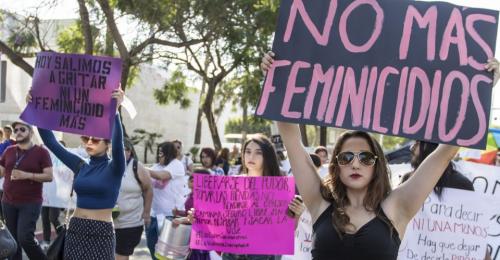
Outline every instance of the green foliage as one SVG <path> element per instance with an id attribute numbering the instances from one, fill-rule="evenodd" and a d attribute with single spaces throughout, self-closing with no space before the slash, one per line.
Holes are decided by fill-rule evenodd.
<path id="1" fill-rule="evenodd" d="M 186 109 L 190 106 L 191 102 L 189 95 L 189 93 L 194 91 L 194 89 L 186 85 L 186 77 L 178 70 L 173 72 L 171 77 L 164 85 L 162 89 L 154 89 L 154 96 L 158 103 L 162 105 L 167 105 L 174 101 L 175 104 L 179 104 L 182 109 Z"/>
<path id="2" fill-rule="evenodd" d="M 249 116 L 248 119 L 248 126 L 247 133 L 262 133 L 268 136 L 272 135 L 271 134 L 270 122 L 261 118 L 253 116 Z M 233 118 L 228 120 L 225 125 L 225 133 L 242 133 L 243 129 L 242 130 L 243 120 L 240 116 L 239 118 Z"/>
<path id="3" fill-rule="evenodd" d="M 72 25 L 66 28 L 59 33 L 57 37 L 57 43 L 60 52 L 67 53 L 85 53 L 85 41 L 84 36 L 82 30 L 81 21 L 77 21 Z M 91 31 L 92 37 L 92 41 L 94 45 L 96 54 L 101 54 L 103 51 L 103 43 L 98 40 L 99 32 L 98 28 L 92 25 Z"/>
<path id="4" fill-rule="evenodd" d="M 147 158 L 148 152 L 154 153 L 153 149 L 157 144 L 156 139 L 161 138 L 162 134 L 155 133 L 153 132 L 149 132 L 143 129 L 135 129 L 134 132 L 135 134 L 131 136 L 130 141 L 135 145 L 139 144 L 139 143 L 143 142 L 144 148 L 144 162 L 147 163 Z"/>

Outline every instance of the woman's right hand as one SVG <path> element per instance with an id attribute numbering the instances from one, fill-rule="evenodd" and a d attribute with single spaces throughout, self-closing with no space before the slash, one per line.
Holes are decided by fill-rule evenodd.
<path id="1" fill-rule="evenodd" d="M 195 220 L 195 210 L 194 208 L 190 208 L 192 209 L 188 210 L 187 218 L 189 222 L 189 223 L 193 224 Z"/>
<path id="2" fill-rule="evenodd" d="M 31 89 L 27 94 L 25 99 L 27 103 L 31 103 L 32 101 Z"/>
<path id="3" fill-rule="evenodd" d="M 270 51 L 266 53 L 262 59 L 260 66 L 262 71 L 265 73 L 271 68 L 272 64 L 274 61 L 275 54 L 271 51 Z"/>

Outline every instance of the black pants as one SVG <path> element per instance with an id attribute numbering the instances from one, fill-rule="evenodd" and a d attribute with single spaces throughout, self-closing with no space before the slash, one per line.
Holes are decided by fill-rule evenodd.
<path id="1" fill-rule="evenodd" d="M 49 242 L 51 239 L 51 224 L 53 225 L 55 230 L 58 231 L 57 226 L 58 228 L 61 224 L 59 218 L 61 210 L 60 208 L 50 207 L 44 207 L 46 206 L 42 207 L 42 213 L 41 213 L 43 229 L 43 240 Z"/>
<path id="2" fill-rule="evenodd" d="M 41 204 L 35 203 L 30 203 L 13 205 L 4 202 L 2 203 L 4 216 L 6 221 L 6 226 L 18 243 L 18 248 L 17 253 L 12 257 L 8 259 L 13 260 L 22 260 L 22 255 L 21 246 L 26 253 L 29 259 L 37 259 L 43 260 L 47 259 L 46 255 L 43 252 L 35 238 L 34 232 L 36 228 L 36 223 L 41 211 Z"/>

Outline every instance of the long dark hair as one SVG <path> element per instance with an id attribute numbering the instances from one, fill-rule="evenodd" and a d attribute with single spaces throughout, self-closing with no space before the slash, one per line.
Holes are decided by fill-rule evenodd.
<path id="1" fill-rule="evenodd" d="M 418 145 L 418 153 L 412 152 L 411 165 L 413 169 L 417 169 L 421 164 L 438 146 L 438 144 L 429 142 L 421 141 L 416 141 L 415 145 Z M 452 184 L 452 174 L 459 174 L 454 168 L 452 163 L 450 162 L 447 166 L 444 172 L 434 187 L 434 192 L 441 198 L 443 188 L 452 186 L 454 187 L 460 184 Z M 413 172 L 407 174 L 402 178 L 402 182 L 403 182 L 410 178 Z M 469 189 L 464 187 L 456 187 L 463 189 Z"/>
<path id="2" fill-rule="evenodd" d="M 200 161 L 204 167 L 211 169 L 215 164 L 216 160 L 216 154 L 215 150 L 209 147 L 204 147 L 206 148 L 202 148 L 200 154 Z M 203 165 L 202 156 L 202 154 L 204 154 L 209 157 L 211 158 L 211 165 L 207 167 L 208 166 Z"/>
<path id="3" fill-rule="evenodd" d="M 160 151 L 163 153 L 164 157 L 164 165 L 168 165 L 171 161 L 177 158 L 178 151 L 177 150 L 175 147 L 174 143 L 168 141 L 161 144 L 160 147 L 159 151 Z"/>
<path id="4" fill-rule="evenodd" d="M 248 169 L 245 166 L 245 155 L 244 157 L 245 150 L 249 143 L 253 142 L 257 144 L 260 148 L 262 152 L 263 158 L 263 176 L 282 176 L 279 166 L 278 158 L 277 158 L 275 150 L 270 140 L 264 135 L 259 134 L 254 136 L 245 142 L 242 148 L 242 163 L 241 167 L 244 174 L 248 173 Z"/>
<path id="5" fill-rule="evenodd" d="M 363 203 L 364 208 L 368 211 L 372 211 L 383 221 L 390 227 L 389 220 L 384 217 L 380 209 L 382 201 L 388 196 L 391 191 L 391 187 L 389 179 L 389 169 L 382 149 L 379 143 L 367 133 L 362 131 L 346 131 L 338 139 L 334 148 L 329 168 L 329 175 L 321 185 L 321 194 L 324 199 L 334 204 L 334 209 L 332 215 L 333 224 L 340 237 L 345 233 L 348 226 L 353 227 L 349 217 L 344 209 L 350 204 L 347 194 L 347 188 L 340 178 L 340 169 L 336 157 L 341 151 L 343 145 L 348 139 L 355 138 L 363 138 L 369 145 L 371 150 L 378 158 L 374 166 L 374 171 L 372 179 L 368 185 L 367 193 L 364 198 Z"/>

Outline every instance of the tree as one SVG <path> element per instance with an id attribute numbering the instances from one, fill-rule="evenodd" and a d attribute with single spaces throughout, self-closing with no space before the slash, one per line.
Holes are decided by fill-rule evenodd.
<path id="1" fill-rule="evenodd" d="M 248 133 L 260 133 L 271 136 L 270 121 L 254 116 L 250 116 L 248 119 L 248 125 L 247 129 L 243 129 L 243 125 L 242 123 L 243 119 L 241 117 L 237 118 L 233 118 L 227 121 L 225 125 L 225 133 L 242 133 L 244 130 Z"/>
<path id="2" fill-rule="evenodd" d="M 165 17 L 158 26 L 171 28 L 171 34 L 180 39 L 186 39 L 188 35 L 202 35 L 203 41 L 198 44 L 184 46 L 181 51 L 167 49 L 160 55 L 165 59 L 172 60 L 198 76 L 206 87 L 203 97 L 201 108 L 207 121 L 215 148 L 220 150 L 221 144 L 217 127 L 213 105 L 214 101 L 224 102 L 224 98 L 218 95 L 220 87 L 231 79 L 244 73 L 246 65 L 250 64 L 257 65 L 263 49 L 267 49 L 270 42 L 270 36 L 274 30 L 270 29 L 274 27 L 274 20 L 269 18 L 275 17 L 276 8 L 272 9 L 271 1 L 259 1 L 239 0 L 235 1 L 217 0 L 194 0 L 178 1 L 173 0 L 162 2 L 153 2 L 138 9 L 133 9 L 136 15 L 151 23 L 156 22 L 155 16 Z M 127 3 L 131 1 L 121 1 L 128 10 L 132 9 Z M 178 11 L 172 13 L 172 9 Z"/>
<path id="3" fill-rule="evenodd" d="M 148 161 L 147 157 L 148 153 L 148 151 L 152 153 L 154 153 L 153 148 L 157 146 L 156 139 L 163 137 L 162 136 L 162 135 L 157 133 L 151 132 L 147 132 L 146 130 L 142 129 L 135 129 L 134 131 L 135 135 L 132 135 L 131 139 L 130 139 L 133 144 L 135 145 L 140 143 L 143 142 L 144 146 L 144 155 L 143 153 L 144 162 L 147 163 Z"/>

